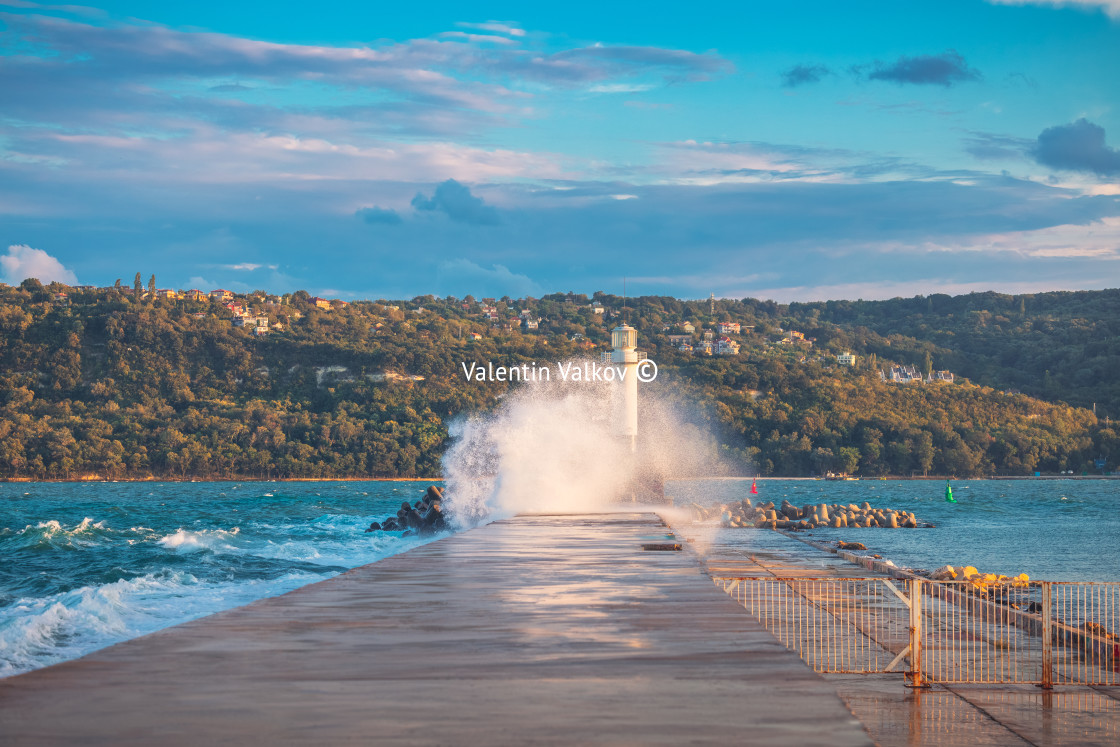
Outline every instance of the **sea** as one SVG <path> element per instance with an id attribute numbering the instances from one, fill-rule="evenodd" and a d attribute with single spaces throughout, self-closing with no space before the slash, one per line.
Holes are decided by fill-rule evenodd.
<path id="1" fill-rule="evenodd" d="M 933 570 L 946 565 L 975 567 L 980 571 L 1014 576 L 1026 572 L 1034 580 L 1071 581 L 1120 581 L 1120 479 L 1065 479 L 951 480 L 954 504 L 945 500 L 946 480 L 757 480 L 758 494 L 750 494 L 752 480 L 673 481 L 665 489 L 678 506 L 693 501 L 707 506 L 750 498 L 755 503 L 772 500 L 777 507 L 784 499 L 798 507 L 808 504 L 863 504 L 912 512 L 920 522 L 934 525 L 928 529 L 817 529 L 797 533 L 802 537 L 820 542 L 842 540 L 864 543 L 869 553 L 880 554 L 902 568 Z M 724 530 L 742 533 L 744 547 L 749 545 L 753 530 Z"/>
<path id="2" fill-rule="evenodd" d="M 371 522 L 394 514 L 402 502 L 419 500 L 428 483 L 385 481 L 156 483 L 0 483 L 0 678 L 86 655 L 97 649 L 205 615 L 283 593 L 433 540 L 365 530 Z M 803 535 L 815 540 L 854 539 L 901 567 L 933 569 L 945 565 L 973 565 L 982 571 L 1052 580 L 1120 581 L 1120 480 L 985 480 L 952 482 L 956 504 L 944 501 L 944 481 L 839 481 L 757 480 L 758 494 L 750 494 L 751 480 L 670 481 L 665 488 L 678 507 L 692 501 L 711 505 L 749 498 L 796 504 L 869 502 L 872 506 L 911 511 L 934 528 L 901 530 L 868 529 L 814 530 Z M 757 530 L 727 530 L 739 533 L 746 547 Z"/>
<path id="3" fill-rule="evenodd" d="M 371 522 L 395 514 L 403 501 L 416 502 L 430 483 L 393 481 L 343 482 L 153 483 L 0 483 L 0 678 L 74 658 L 117 642 L 313 583 L 430 541 L 393 532 L 364 532 Z"/>

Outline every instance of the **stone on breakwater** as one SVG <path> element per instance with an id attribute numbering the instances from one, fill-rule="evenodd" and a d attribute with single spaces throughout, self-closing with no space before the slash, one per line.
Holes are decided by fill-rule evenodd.
<path id="1" fill-rule="evenodd" d="M 799 530 L 822 528 L 914 528 L 933 525 L 920 523 L 913 513 L 886 508 L 872 508 L 866 501 L 863 506 L 823 503 L 818 505 L 808 504 L 798 508 L 785 499 L 777 509 L 772 501 L 752 505 L 749 498 L 737 502 L 707 506 L 696 503 L 691 504 L 693 522 L 718 521 L 722 526 L 738 528 L 753 527 L 785 528 Z"/>

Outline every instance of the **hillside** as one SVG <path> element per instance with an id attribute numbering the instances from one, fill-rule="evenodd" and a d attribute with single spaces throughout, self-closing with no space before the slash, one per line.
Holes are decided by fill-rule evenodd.
<path id="1" fill-rule="evenodd" d="M 461 362 L 540 363 L 603 351 L 622 314 L 640 330 L 640 344 L 662 367 L 658 383 L 678 399 L 696 422 L 712 428 L 732 469 L 746 473 L 805 475 L 832 471 L 864 474 L 1029 474 L 1035 471 L 1096 471 L 1092 460 L 1102 457 L 1116 469 L 1120 442 L 1105 413 L 1120 405 L 1115 382 L 1097 373 L 1115 357 L 1120 301 L 1117 291 L 1011 297 L 991 295 L 894 301 L 781 305 L 751 300 L 696 303 L 654 296 L 623 301 L 610 295 L 555 294 L 539 299 L 435 299 L 349 303 L 255 292 L 228 300 L 157 298 L 155 290 L 45 287 L 33 280 L 0 290 L 0 476 L 70 479 L 93 473 L 107 478 L 380 477 L 436 475 L 454 416 L 494 407 L 507 383 L 464 381 Z M 899 385 L 879 380 L 890 364 L 930 365 L 957 373 L 956 383 Z M 739 354 L 709 356 L 679 351 L 681 334 L 703 347 L 702 331 L 728 319 L 744 326 L 724 336 Z M 1033 398 L 1030 393 L 1098 407 L 1098 412 Z M 855 366 L 840 366 L 834 355 L 849 350 L 859 356 Z"/>

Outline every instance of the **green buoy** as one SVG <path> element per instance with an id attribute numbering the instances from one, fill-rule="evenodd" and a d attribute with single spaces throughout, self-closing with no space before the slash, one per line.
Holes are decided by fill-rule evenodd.
<path id="1" fill-rule="evenodd" d="M 948 480 L 946 482 L 945 497 L 945 501 L 953 503 L 957 503 L 957 501 L 953 498 L 952 489 L 950 484 Z"/>

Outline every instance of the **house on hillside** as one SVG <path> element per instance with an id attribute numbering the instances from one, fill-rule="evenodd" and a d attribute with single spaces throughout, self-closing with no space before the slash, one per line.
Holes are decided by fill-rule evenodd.
<path id="1" fill-rule="evenodd" d="M 954 383 L 954 376 L 949 370 L 944 370 L 942 371 L 937 371 L 931 372 L 928 381 L 931 382 L 939 382 Z"/>
<path id="2" fill-rule="evenodd" d="M 685 321 L 680 324 L 680 328 L 685 332 L 690 334 L 695 332 L 695 327 L 691 322 Z"/>
<path id="3" fill-rule="evenodd" d="M 676 346 L 687 344 L 691 345 L 692 340 L 692 336 L 687 334 L 676 334 L 668 336 L 669 343 Z"/>
<path id="4" fill-rule="evenodd" d="M 477 332 L 471 332 L 469 336 L 472 341 L 477 341 L 483 339 L 483 335 Z"/>
<path id="5" fill-rule="evenodd" d="M 849 352 L 844 353 L 836 356 L 837 363 L 841 365 L 852 366 L 856 365 L 857 357 Z"/>
<path id="6" fill-rule="evenodd" d="M 333 308 L 330 300 L 319 297 L 311 297 L 308 302 L 319 308 L 326 310 L 330 310 Z"/>
<path id="7" fill-rule="evenodd" d="M 880 377 L 884 380 L 893 383 L 905 384 L 922 383 L 924 378 L 914 365 L 907 366 L 899 365 L 895 365 L 890 368 L 887 373 L 880 372 Z"/>
<path id="8" fill-rule="evenodd" d="M 226 302 L 232 300 L 234 295 L 233 292 L 223 289 L 210 290 L 209 297 L 211 301 Z"/>
<path id="9" fill-rule="evenodd" d="M 268 318 L 265 316 L 260 317 L 246 316 L 236 316 L 233 320 L 233 327 L 269 328 Z"/>
<path id="10" fill-rule="evenodd" d="M 522 321 L 523 326 L 527 330 L 536 330 L 539 328 L 539 324 L 538 320 L 527 318 Z"/>
<path id="11" fill-rule="evenodd" d="M 740 345 L 728 337 L 721 337 L 716 342 L 716 353 L 719 355 L 738 355 L 740 351 Z"/>
<path id="12" fill-rule="evenodd" d="M 716 324 L 717 332 L 722 335 L 733 334 L 739 334 L 741 330 L 741 327 L 739 323 L 731 322 L 720 322 Z"/>
<path id="13" fill-rule="evenodd" d="M 199 289 L 190 289 L 182 293 L 183 298 L 190 300 L 200 301 L 206 299 L 207 295 Z"/>
<path id="14" fill-rule="evenodd" d="M 707 341 L 701 341 L 694 346 L 694 349 L 697 354 L 711 356 L 714 350 L 714 343 L 709 340 Z"/>
<path id="15" fill-rule="evenodd" d="M 180 297 L 178 292 L 173 289 L 157 289 L 155 292 L 155 298 L 173 299 L 177 299 Z"/>

